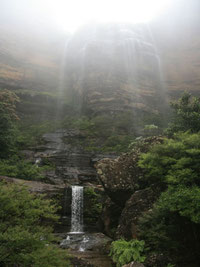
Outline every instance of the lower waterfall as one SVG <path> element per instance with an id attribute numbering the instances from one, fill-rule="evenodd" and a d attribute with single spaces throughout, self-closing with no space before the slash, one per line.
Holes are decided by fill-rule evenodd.
<path id="1" fill-rule="evenodd" d="M 82 233 L 83 231 L 83 187 L 81 186 L 72 186 L 72 196 L 71 213 L 71 233 Z"/>

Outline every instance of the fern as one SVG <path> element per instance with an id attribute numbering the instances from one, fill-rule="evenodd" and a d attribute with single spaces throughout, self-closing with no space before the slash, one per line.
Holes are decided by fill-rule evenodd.
<path id="1" fill-rule="evenodd" d="M 146 256 L 142 255 L 144 248 L 145 243 L 143 240 L 141 241 L 134 239 L 130 241 L 127 241 L 123 239 L 122 239 L 112 242 L 111 247 L 110 254 L 109 254 L 112 258 L 112 259 L 117 265 L 115 266 L 120 267 L 132 261 L 140 262 L 144 262 Z"/>

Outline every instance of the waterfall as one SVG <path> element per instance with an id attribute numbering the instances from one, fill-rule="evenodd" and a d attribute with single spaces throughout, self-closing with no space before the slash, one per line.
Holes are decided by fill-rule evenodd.
<path id="1" fill-rule="evenodd" d="M 71 213 L 71 232 L 78 233 L 84 232 L 83 231 L 83 187 L 81 186 L 72 186 L 72 196 Z"/>

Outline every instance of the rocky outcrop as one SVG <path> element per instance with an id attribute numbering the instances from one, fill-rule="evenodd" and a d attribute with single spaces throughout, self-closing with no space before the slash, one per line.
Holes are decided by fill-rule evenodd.
<path id="1" fill-rule="evenodd" d="M 147 152 L 152 145 L 163 143 L 163 137 L 151 137 L 147 138 L 140 138 L 131 151 L 122 155 L 116 159 L 103 159 L 99 161 L 95 165 L 97 169 L 98 177 L 108 197 L 104 203 L 101 218 L 103 232 L 112 237 L 118 238 L 122 237 L 128 239 L 137 238 L 138 234 L 138 220 L 144 213 L 150 210 L 163 189 L 160 185 L 149 185 L 147 180 L 146 182 L 144 178 L 144 172 L 138 165 L 138 161 L 141 154 Z"/>
<path id="2" fill-rule="evenodd" d="M 58 129 L 60 130 L 43 135 L 43 145 L 39 146 L 35 149 L 37 151 L 27 151 L 27 150 L 23 152 L 27 158 L 33 161 L 39 160 L 41 165 L 47 160 L 55 166 L 55 171 L 46 171 L 46 178 L 52 183 L 57 184 L 62 183 L 68 185 L 75 185 L 77 184 L 87 186 L 92 185 L 97 185 L 101 186 L 97 178 L 96 169 L 95 171 L 94 165 L 98 160 L 107 157 L 116 158 L 112 153 L 111 155 L 105 154 L 97 154 L 93 152 L 89 152 L 85 151 L 81 145 L 77 144 L 79 139 L 81 138 L 81 134 L 79 130 L 73 129 L 63 130 L 65 129 Z"/>
<path id="3" fill-rule="evenodd" d="M 164 139 L 161 137 L 149 137 L 151 138 L 142 139 L 138 141 L 138 145 L 136 145 L 134 149 L 130 152 L 122 155 L 116 159 L 104 159 L 97 162 L 96 166 L 98 177 L 106 192 L 113 202 L 122 207 L 124 207 L 125 203 L 131 196 L 134 192 L 140 188 L 144 188 L 143 179 L 141 179 L 143 176 L 143 170 L 137 165 L 139 158 L 140 154 L 147 151 L 151 145 L 160 143 Z"/>
<path id="4" fill-rule="evenodd" d="M 51 197 L 59 193 L 63 195 L 64 187 L 63 185 L 54 185 L 40 182 L 34 181 L 29 181 L 21 179 L 13 178 L 5 176 L 0 176 L 0 181 L 4 181 L 4 182 L 17 184 L 26 186 L 31 193 L 44 194 L 45 194 L 49 197 Z"/>
<path id="5" fill-rule="evenodd" d="M 74 234 L 70 234 L 70 233 L 61 241 L 60 245 L 63 249 L 67 248 L 68 250 L 69 256 L 71 257 L 70 261 L 77 266 L 100 267 L 109 267 L 113 266 L 110 257 L 108 257 L 109 250 L 112 240 L 103 234 L 101 233 L 92 233 Z"/>
<path id="6" fill-rule="evenodd" d="M 77 252 L 70 252 L 70 262 L 75 265 L 73 266 L 88 267 L 113 267 L 115 266 L 112 262 L 109 256 L 99 253 L 91 251 L 86 251 L 88 252 L 81 252 L 83 253 Z"/>
<path id="7" fill-rule="evenodd" d="M 112 201 L 108 196 L 103 202 L 102 210 L 101 215 L 99 219 L 99 229 L 108 236 L 112 238 L 115 238 L 116 236 L 116 232 L 119 221 L 120 215 L 122 211 L 122 207 L 120 206 L 119 206 L 113 202 Z"/>
<path id="8" fill-rule="evenodd" d="M 109 155 L 97 154 L 85 151 L 78 141 L 81 137 L 81 132 L 76 129 L 60 129 L 54 132 L 47 133 L 43 135 L 43 144 L 35 148 L 35 151 L 28 150 L 24 150 L 23 153 L 25 155 L 26 159 L 40 166 L 47 164 L 54 167 L 50 170 L 45 171 L 45 180 L 50 183 L 56 186 L 57 185 L 63 188 L 61 203 L 62 209 L 61 213 L 62 215 L 63 228 L 70 230 L 71 218 L 71 204 L 72 198 L 71 185 L 79 185 L 84 186 L 84 231 L 95 231 L 104 228 L 99 220 L 99 216 L 101 211 L 101 206 L 103 203 L 103 198 L 104 192 L 102 186 L 97 178 L 97 174 L 94 165 L 97 161 L 107 156 L 108 157 L 115 158 L 114 154 Z M 60 226 L 58 231 L 62 230 Z"/>
<path id="9" fill-rule="evenodd" d="M 137 191 L 136 191 L 126 203 L 125 207 L 122 212 L 120 218 L 118 226 L 116 235 L 118 238 L 123 237 L 127 239 L 136 239 L 138 236 L 138 221 L 141 216 L 152 209 L 153 205 L 160 194 L 160 188 L 153 186 L 151 187 L 153 188 L 148 188 L 143 190 Z"/>
<path id="10" fill-rule="evenodd" d="M 60 244 L 60 247 L 64 248 L 68 248 L 72 250 L 81 251 L 79 252 L 88 251 L 92 251 L 108 253 L 109 252 L 109 248 L 112 241 L 113 240 L 101 233 L 97 233 L 73 234 L 68 233 L 68 234 L 65 239 L 62 240 Z"/>
<path id="11" fill-rule="evenodd" d="M 121 160 L 123 156 L 115 160 L 109 159 L 104 159 L 97 163 L 97 171 L 99 179 L 103 186 L 106 192 L 111 199 L 118 204 L 118 205 L 123 206 L 126 201 L 128 200 L 132 193 L 135 185 L 131 175 L 127 175 L 129 171 L 129 169 L 127 172 L 127 166 L 125 166 L 119 161 Z M 128 164 L 130 168 L 130 169 L 135 167 Z M 124 178 L 125 175 L 125 180 Z"/>

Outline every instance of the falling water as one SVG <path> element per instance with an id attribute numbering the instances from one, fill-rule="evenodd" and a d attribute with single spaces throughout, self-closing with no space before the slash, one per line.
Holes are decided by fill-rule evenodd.
<path id="1" fill-rule="evenodd" d="M 72 186 L 72 197 L 71 214 L 72 212 L 71 219 L 71 232 L 75 233 L 79 233 L 83 232 L 83 187 L 81 186 Z"/>
<path id="2" fill-rule="evenodd" d="M 84 236 L 82 241 L 80 243 L 79 250 L 80 252 L 84 252 L 86 250 L 86 246 L 88 245 L 86 245 L 89 241 L 89 237 L 88 236 Z"/>

